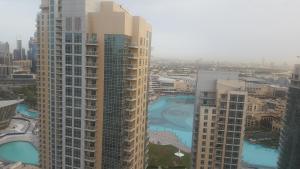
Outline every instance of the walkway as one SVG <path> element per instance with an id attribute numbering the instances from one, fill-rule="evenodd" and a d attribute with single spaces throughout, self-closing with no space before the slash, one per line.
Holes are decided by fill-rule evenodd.
<path id="1" fill-rule="evenodd" d="M 170 132 L 162 131 L 164 132 L 153 132 L 149 131 L 150 142 L 154 144 L 167 145 L 171 145 L 175 147 L 176 147 L 182 151 L 187 152 L 185 153 L 190 153 L 191 151 L 191 149 L 182 143 L 180 141 L 175 135 Z"/>

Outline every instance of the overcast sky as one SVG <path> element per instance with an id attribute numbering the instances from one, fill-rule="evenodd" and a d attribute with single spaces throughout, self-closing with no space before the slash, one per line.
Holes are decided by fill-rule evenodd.
<path id="1" fill-rule="evenodd" d="M 264 57 L 266 61 L 272 61 L 282 63 L 286 61 L 292 63 L 296 61 L 296 56 L 300 54 L 300 0 L 117 0 L 121 3 L 133 14 L 142 16 L 148 20 L 152 25 L 153 29 L 153 54 L 155 57 L 174 58 L 201 58 L 205 60 L 224 60 L 247 61 L 262 61 Z M 22 38 L 27 44 L 27 39 L 32 36 L 35 29 L 35 20 L 40 0 L 0 0 L 0 18 L 1 22 L 0 31 L 0 41 L 9 41 L 14 48 L 16 38 Z"/>

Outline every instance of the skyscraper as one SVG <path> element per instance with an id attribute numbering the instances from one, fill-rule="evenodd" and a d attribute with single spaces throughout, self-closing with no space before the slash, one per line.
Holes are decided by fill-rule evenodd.
<path id="1" fill-rule="evenodd" d="M 31 72 L 35 73 L 36 71 L 36 57 L 37 47 L 36 40 L 35 38 L 31 37 L 28 43 L 28 47 L 27 56 L 28 60 L 31 60 L 32 63 Z"/>
<path id="2" fill-rule="evenodd" d="M 22 40 L 17 40 L 17 50 L 16 48 L 13 52 L 14 58 L 14 60 L 22 60 L 26 59 L 25 49 L 22 47 Z"/>
<path id="3" fill-rule="evenodd" d="M 242 146 L 243 142 L 243 135 L 246 111 L 247 95 L 245 82 L 238 80 L 238 74 L 230 72 L 220 72 L 200 71 L 198 74 L 195 109 L 193 133 L 192 148 L 192 169 L 239 169 L 240 167 Z"/>
<path id="4" fill-rule="evenodd" d="M 295 65 L 295 66 L 290 85 L 288 95 L 287 107 L 285 116 L 283 120 L 283 124 L 284 126 L 281 132 L 280 143 L 280 154 L 278 162 L 278 169 L 296 169 L 300 168 L 300 64 Z"/>
<path id="5" fill-rule="evenodd" d="M 1 64 L 5 65 L 9 65 L 11 62 L 11 57 L 9 48 L 9 44 L 7 42 L 5 43 L 0 42 L 0 66 Z"/>
<path id="6" fill-rule="evenodd" d="M 54 168 L 73 168 L 90 169 L 94 168 L 111 169 L 129 169 L 133 168 L 142 169 L 147 166 L 147 105 L 148 73 L 151 39 L 151 26 L 141 17 L 133 16 L 121 6 L 111 2 L 101 2 L 101 5 L 94 0 L 42 0 L 41 11 L 37 19 L 38 63 L 38 77 L 39 109 L 41 113 L 40 129 L 41 168 Z"/>

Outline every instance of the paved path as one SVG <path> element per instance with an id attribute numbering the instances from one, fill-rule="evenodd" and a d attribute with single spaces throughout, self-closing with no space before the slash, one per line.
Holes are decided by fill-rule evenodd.
<path id="1" fill-rule="evenodd" d="M 174 145 L 172 146 L 176 147 L 182 151 L 189 153 L 191 152 L 191 149 L 182 143 L 180 141 L 173 133 L 165 131 L 159 132 L 151 132 L 150 130 L 149 134 L 150 140 L 151 143 L 163 145 Z"/>

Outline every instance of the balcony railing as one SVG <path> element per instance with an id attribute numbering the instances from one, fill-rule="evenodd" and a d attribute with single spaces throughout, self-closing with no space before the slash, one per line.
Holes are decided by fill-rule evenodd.
<path id="1" fill-rule="evenodd" d="M 91 56 L 97 56 L 99 54 L 95 51 L 88 51 L 87 50 L 86 55 Z"/>
<path id="2" fill-rule="evenodd" d="M 87 73 L 86 76 L 88 78 L 95 78 L 96 79 L 97 78 L 97 74 L 95 73 Z"/>

